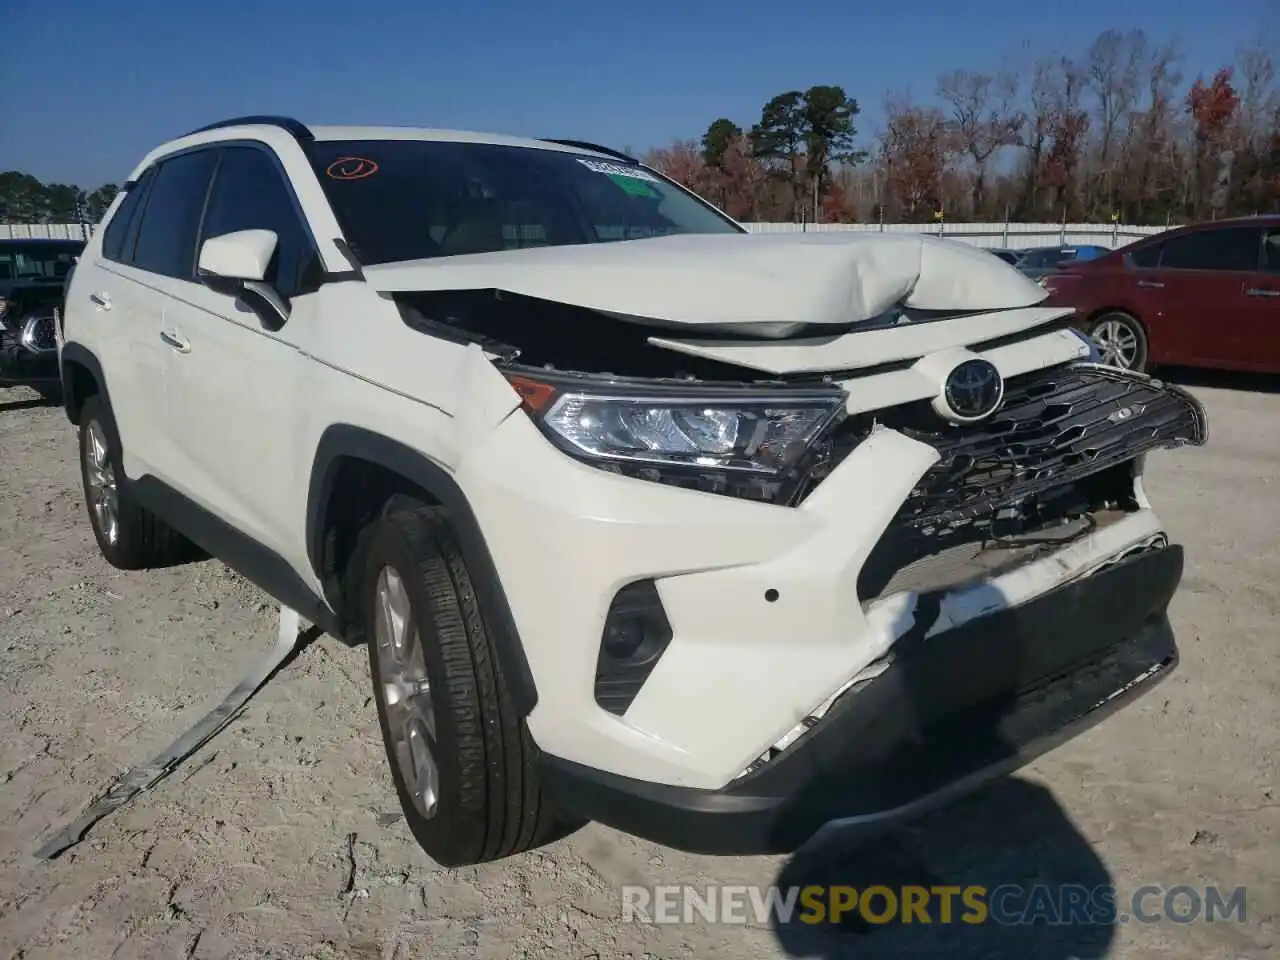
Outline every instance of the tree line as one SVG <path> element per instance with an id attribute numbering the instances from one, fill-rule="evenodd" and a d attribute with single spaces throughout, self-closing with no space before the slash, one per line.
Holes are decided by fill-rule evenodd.
<path id="1" fill-rule="evenodd" d="M 44 183 L 30 174 L 13 170 L 0 173 L 0 222 L 28 224 L 55 223 L 99 222 L 118 192 L 117 184 L 107 183 L 88 192 L 75 184 Z"/>
<path id="2" fill-rule="evenodd" d="M 722 206 L 731 216 L 746 221 L 934 221 L 1109 222 L 1158 225 L 1280 210 L 1280 94 L 1275 57 L 1265 39 L 1241 49 L 1235 61 L 1206 76 L 1186 77 L 1176 44 L 1155 44 L 1139 29 L 1102 32 L 1082 54 L 1047 53 L 1010 68 L 987 71 L 956 69 L 938 75 L 929 101 L 898 90 L 885 95 L 883 125 L 869 143 L 858 144 L 859 103 L 838 85 L 782 93 L 765 103 L 758 121 L 745 127 L 726 117 L 714 120 L 700 140 L 685 140 L 647 153 L 646 162 Z"/>

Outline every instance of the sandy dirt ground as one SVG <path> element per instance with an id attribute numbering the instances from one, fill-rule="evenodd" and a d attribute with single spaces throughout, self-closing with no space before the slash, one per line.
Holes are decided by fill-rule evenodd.
<path id="1" fill-rule="evenodd" d="M 1012 778 L 869 849 L 817 857 L 716 859 L 681 854 L 592 825 L 534 854 L 476 869 L 442 870 L 415 846 L 399 814 L 378 736 L 365 653 L 321 636 L 275 677 L 231 725 L 165 782 L 97 826 L 83 844 L 53 863 L 31 857 L 44 837 L 77 815 L 124 770 L 153 756 L 221 699 L 274 642 L 276 610 L 267 598 L 215 561 L 144 574 L 119 573 L 100 559 L 84 515 L 72 429 L 62 412 L 20 388 L 0 391 L 0 958 L 171 958 L 713 958 L 942 956 L 1255 960 L 1280 955 L 1274 912 L 1280 892 L 1280 645 L 1280 395 L 1275 384 L 1200 378 L 1190 382 L 1209 410 L 1211 435 L 1207 448 L 1157 454 L 1150 459 L 1148 491 L 1189 560 L 1172 612 L 1184 657 L 1178 671 L 1151 695 Z M 928 883 L 1115 884 L 1120 903 L 1142 884 L 1246 887 L 1245 921 L 1019 927 L 948 925 L 844 926 L 820 931 L 804 925 L 651 925 L 621 922 L 621 887 L 626 884 Z"/>

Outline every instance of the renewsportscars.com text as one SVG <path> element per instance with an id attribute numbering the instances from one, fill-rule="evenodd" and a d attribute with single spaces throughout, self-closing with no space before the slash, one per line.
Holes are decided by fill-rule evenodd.
<path id="1" fill-rule="evenodd" d="M 1131 922 L 1144 923 L 1244 922 L 1246 914 L 1246 888 L 1144 885 L 1125 895 L 1112 886 L 1006 884 L 990 888 L 978 885 L 891 886 L 875 885 L 860 889 L 850 886 L 769 887 L 738 885 L 622 887 L 622 918 L 624 922 L 671 924 L 703 922 L 733 924 L 804 923 L 818 925 L 859 919 L 866 923 L 1106 925 Z"/>

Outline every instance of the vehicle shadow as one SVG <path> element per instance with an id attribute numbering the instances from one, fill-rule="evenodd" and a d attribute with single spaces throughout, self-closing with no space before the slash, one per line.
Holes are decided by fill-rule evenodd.
<path id="1" fill-rule="evenodd" d="M 841 849 L 838 835 L 818 850 L 802 851 L 785 863 L 776 882 L 781 890 L 811 886 L 854 888 L 859 894 L 876 885 L 901 893 L 906 887 L 953 888 L 949 921 L 937 895 L 929 897 L 927 924 L 918 912 L 910 922 L 903 922 L 901 912 L 887 922 L 868 923 L 854 909 L 834 922 L 814 923 L 798 911 L 788 922 L 774 921 L 774 933 L 787 956 L 821 958 L 886 958 L 890 957 L 1007 958 L 1014 960 L 1090 960 L 1107 956 L 1115 936 L 1115 910 L 1107 909 L 1059 913 L 1063 900 L 1081 899 L 1113 884 L 1108 870 L 1045 787 L 1008 777 L 949 807 L 933 812 L 909 827 L 862 847 Z M 984 888 L 989 915 L 983 920 L 963 899 L 963 890 L 974 885 Z M 877 921 L 886 911 L 882 892 L 874 902 Z"/>
<path id="2" fill-rule="evenodd" d="M 983 619 L 948 630 L 946 643 L 928 642 L 931 615 L 927 595 L 919 597 L 911 625 L 894 644 L 895 660 L 878 678 L 844 702 L 844 711 L 862 710 L 874 720 L 861 737 L 826 744 L 825 774 L 811 781 L 794 801 L 798 808 L 833 809 L 824 798 L 851 797 L 850 810 L 864 815 L 827 824 L 783 865 L 777 883 L 778 892 L 811 890 L 795 911 L 772 913 L 776 939 L 790 956 L 830 958 L 928 957 L 1090 960 L 1108 955 L 1119 919 L 1110 873 L 1047 788 L 1011 775 L 1046 748 L 1084 730 L 1147 689 L 1150 667 L 1173 657 L 1171 636 L 1159 626 L 1163 594 L 1140 584 L 1169 580 L 1181 566 L 1181 556 L 1161 553 L 1120 562 L 1085 585 L 1068 585 L 1029 604 L 1011 605 L 994 583 L 975 605 L 988 610 L 1004 606 L 998 627 Z M 933 809 L 890 833 L 867 832 L 867 811 L 896 809 L 910 796 L 929 796 L 930 784 L 961 781 L 975 771 L 1005 771 L 981 789 Z M 985 699 L 961 721 L 943 705 L 962 688 Z M 1070 656 L 1093 667 L 1060 675 L 1059 656 Z M 1130 639 L 1098 647 L 1097 629 Z M 879 741 L 898 743 L 903 749 L 885 752 Z M 831 906 L 845 907 L 833 921 Z"/>
<path id="3" fill-rule="evenodd" d="M 1195 368 L 1163 367 L 1154 370 L 1154 375 L 1183 387 L 1198 387 L 1260 393 L 1280 393 L 1280 374 L 1209 370 Z"/>
<path id="4" fill-rule="evenodd" d="M 54 401 L 38 396 L 9 401 L 0 401 L 0 413 L 54 406 L 58 404 Z"/>

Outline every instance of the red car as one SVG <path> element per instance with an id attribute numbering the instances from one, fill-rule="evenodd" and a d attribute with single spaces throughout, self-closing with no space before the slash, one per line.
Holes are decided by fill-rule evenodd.
<path id="1" fill-rule="evenodd" d="M 1077 312 L 1076 324 L 1097 341 L 1105 363 L 1139 371 L 1160 364 L 1280 373 L 1280 214 L 1214 221 L 1173 229 L 1135 242 L 1096 259 L 1073 264 L 1039 281 L 1051 294 L 1045 305 L 1073 307 Z"/>

